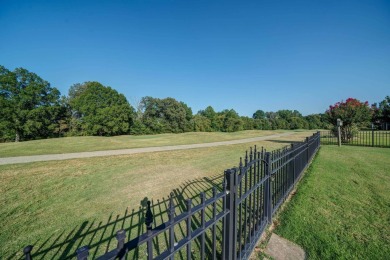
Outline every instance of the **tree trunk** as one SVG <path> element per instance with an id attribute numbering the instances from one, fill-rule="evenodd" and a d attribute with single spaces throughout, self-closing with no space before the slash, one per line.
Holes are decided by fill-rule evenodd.
<path id="1" fill-rule="evenodd" d="M 16 132 L 15 141 L 15 142 L 19 142 L 20 140 L 20 136 L 19 132 Z"/>

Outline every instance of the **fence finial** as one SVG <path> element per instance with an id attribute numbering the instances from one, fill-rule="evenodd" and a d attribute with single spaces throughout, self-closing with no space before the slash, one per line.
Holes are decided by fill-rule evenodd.
<path id="1" fill-rule="evenodd" d="M 151 202 L 149 201 L 147 201 L 147 208 L 145 216 L 145 223 L 147 227 L 147 230 L 151 230 L 152 229 L 152 225 L 151 225 L 153 222 L 153 215 L 151 209 Z"/>
<path id="2" fill-rule="evenodd" d="M 87 260 L 87 259 L 89 255 L 89 250 L 88 246 L 84 246 L 82 247 L 77 249 L 76 252 L 77 256 L 77 260 Z"/>
<path id="3" fill-rule="evenodd" d="M 186 201 L 187 207 L 187 212 L 190 212 L 191 210 L 192 204 L 192 200 L 191 199 L 187 199 Z"/>
<path id="4" fill-rule="evenodd" d="M 245 158 L 245 166 L 247 166 L 248 162 L 248 151 L 246 151 Z"/>
<path id="5" fill-rule="evenodd" d="M 29 260 L 33 259 L 31 257 L 31 252 L 33 248 L 33 246 L 31 245 L 27 245 L 29 246 L 24 247 L 23 252 L 25 256 L 25 259 L 27 260 Z"/>
<path id="6" fill-rule="evenodd" d="M 227 191 L 231 191 L 229 190 L 230 184 L 230 179 L 231 169 L 229 169 L 224 172 L 225 178 L 225 184 Z"/>
<path id="7" fill-rule="evenodd" d="M 120 229 L 122 230 L 117 231 L 116 236 L 117 242 L 118 240 L 117 249 L 120 250 L 123 248 L 125 241 L 126 235 L 126 231 L 124 229 Z"/>

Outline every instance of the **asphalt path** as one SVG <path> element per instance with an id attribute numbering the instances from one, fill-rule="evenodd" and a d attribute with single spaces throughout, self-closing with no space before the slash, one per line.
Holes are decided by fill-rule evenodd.
<path id="1" fill-rule="evenodd" d="M 226 145 L 230 145 L 254 142 L 258 141 L 262 141 L 271 139 L 281 137 L 292 135 L 294 133 L 280 133 L 282 134 L 277 134 L 259 137 L 234 140 L 217 142 L 194 144 L 167 146 L 154 147 L 136 148 L 129 149 L 109 150 L 100 151 L 84 152 L 75 153 L 53 154 L 41 155 L 12 157 L 0 158 L 0 165 L 15 164 L 35 162 L 50 161 L 84 158 L 99 157 L 121 155 L 125 155 L 145 153 L 156 152 L 179 150 L 183 150 L 201 148 L 213 147 Z"/>

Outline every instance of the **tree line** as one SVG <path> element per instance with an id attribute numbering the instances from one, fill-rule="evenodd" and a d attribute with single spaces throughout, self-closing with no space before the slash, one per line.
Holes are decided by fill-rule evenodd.
<path id="1" fill-rule="evenodd" d="M 138 103 L 131 105 L 124 95 L 112 88 L 95 81 L 74 84 L 70 88 L 67 96 L 61 96 L 60 91 L 51 85 L 36 74 L 23 68 L 17 68 L 13 71 L 8 70 L 4 66 L 0 66 L 0 138 L 1 142 L 38 139 L 54 137 L 87 135 L 108 136 L 130 134 L 138 135 L 145 134 L 196 132 L 210 132 L 214 131 L 231 132 L 244 130 L 307 129 L 322 129 L 331 127 L 332 121 L 327 113 L 304 116 L 296 110 L 281 110 L 274 112 L 265 112 L 261 110 L 257 110 L 252 117 L 241 116 L 233 109 L 227 109 L 217 112 L 211 105 L 195 114 L 187 104 L 170 97 L 161 99 L 148 96 L 141 99 Z M 382 120 L 384 108 L 388 108 L 390 101 L 388 97 L 377 106 L 376 120 Z"/>

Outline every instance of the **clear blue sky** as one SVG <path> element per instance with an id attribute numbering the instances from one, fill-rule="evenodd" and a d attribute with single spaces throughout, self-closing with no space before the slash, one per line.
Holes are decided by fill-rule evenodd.
<path id="1" fill-rule="evenodd" d="M 256 110 L 273 111 L 281 109 L 296 109 L 305 114 L 324 112 L 330 104 L 352 97 L 371 103 L 381 101 L 386 95 L 390 95 L 390 1 L 234 1 L 165 1 L 161 0 L 125 1 L 8 1 L 0 0 L 0 64 L 11 70 L 17 67 L 23 67 L 36 73 L 56 87 L 65 95 L 72 84 L 87 81 L 98 81 L 123 93 L 131 102 L 144 96 L 162 97 L 173 97 L 188 104 L 195 113 L 211 104 L 217 111 L 227 108 L 233 108 L 241 115 L 251 116 Z"/>

